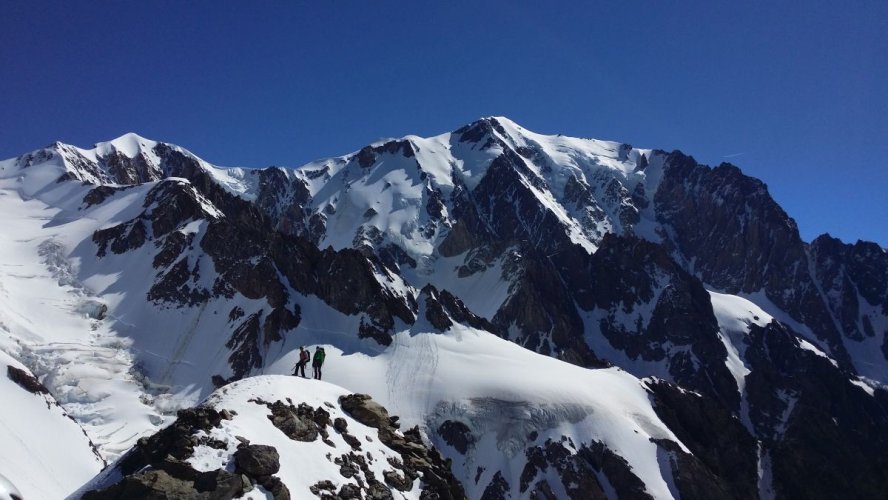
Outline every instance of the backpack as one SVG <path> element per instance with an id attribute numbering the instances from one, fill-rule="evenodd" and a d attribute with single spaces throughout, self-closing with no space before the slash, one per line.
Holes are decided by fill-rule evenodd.
<path id="1" fill-rule="evenodd" d="M 309 351 L 304 351 L 304 350 L 300 352 L 300 363 L 303 364 L 307 363 L 309 360 L 310 356 L 308 352 Z"/>

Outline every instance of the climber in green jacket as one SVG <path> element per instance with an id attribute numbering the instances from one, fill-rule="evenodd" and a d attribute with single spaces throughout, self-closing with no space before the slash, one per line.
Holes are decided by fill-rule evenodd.
<path id="1" fill-rule="evenodd" d="M 324 362 L 325 358 L 325 352 L 323 347 L 317 347 L 314 354 L 313 359 L 312 365 L 314 374 L 314 378 L 320 380 L 322 375 L 321 368 Z"/>

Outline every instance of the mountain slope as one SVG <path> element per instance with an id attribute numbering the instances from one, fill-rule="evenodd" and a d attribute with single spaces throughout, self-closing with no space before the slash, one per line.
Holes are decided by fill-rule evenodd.
<path id="1" fill-rule="evenodd" d="M 583 492 L 668 497 L 780 497 L 832 491 L 870 495 L 888 488 L 877 447 L 888 440 L 885 380 L 888 372 L 885 250 L 871 244 L 846 245 L 823 237 L 808 245 L 762 184 L 727 164 L 711 169 L 680 153 L 638 149 L 618 143 L 532 133 L 503 117 L 493 117 L 432 138 L 407 137 L 373 144 L 354 153 L 292 169 L 224 169 L 208 164 L 185 149 L 130 134 L 88 150 L 60 144 L 0 163 L 0 203 L 16 229 L 3 237 L 2 349 L 37 375 L 110 461 L 173 419 L 176 410 L 197 404 L 217 388 L 252 375 L 289 373 L 300 345 L 328 345 L 329 379 L 350 391 L 369 393 L 453 460 L 453 469 L 470 497 L 583 496 Z M 869 482 L 841 483 L 854 471 L 868 471 Z M 502 429 L 505 417 L 521 432 Z M 580 477 L 596 478 L 573 490 Z M 831 462 L 835 476 L 820 473 Z"/>

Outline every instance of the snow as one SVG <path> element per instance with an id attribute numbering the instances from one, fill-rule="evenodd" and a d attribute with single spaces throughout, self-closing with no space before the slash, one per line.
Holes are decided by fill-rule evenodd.
<path id="1" fill-rule="evenodd" d="M 80 426 L 70 418 L 51 396 L 32 394 L 16 384 L 6 376 L 8 365 L 29 372 L 27 368 L 5 352 L 0 351 L 0 398 L 5 408 L 0 414 L 0 469 L 0 497 L 14 487 L 19 490 L 24 498 L 63 498 L 100 471 L 104 464 L 91 450 L 89 441 Z M 4 344 L 9 343 L 9 333 L 0 328 Z"/>
<path id="2" fill-rule="evenodd" d="M 850 382 L 854 385 L 858 386 L 871 396 L 875 396 L 875 392 L 874 388 L 861 379 L 851 379 Z"/>
<path id="3" fill-rule="evenodd" d="M 766 327 L 774 318 L 752 301 L 739 296 L 715 292 L 710 290 L 709 294 L 714 311 L 721 327 L 731 332 L 748 332 L 750 324 L 754 324 L 760 327 Z"/>
<path id="4" fill-rule="evenodd" d="M 838 367 L 837 362 L 831 358 L 822 350 L 810 342 L 802 338 L 798 338 L 799 345 L 801 349 L 806 350 L 812 352 L 818 356 L 828 360 L 833 366 Z"/>
<path id="5" fill-rule="evenodd" d="M 0 179 L 0 212 L 9 215 L 0 234 L 0 329 L 4 335 L 0 350 L 22 362 L 35 373 L 96 444 L 106 459 L 114 459 L 142 436 L 154 432 L 164 421 L 164 416 L 142 402 L 147 394 L 134 369 L 135 362 L 130 339 L 118 336 L 110 322 L 99 319 L 107 300 L 79 279 L 78 259 L 71 256 L 72 248 L 91 236 L 93 230 L 110 221 L 95 216 L 115 217 L 128 210 L 121 205 L 133 202 L 128 191 L 117 194 L 114 200 L 78 218 L 69 211 L 48 206 L 37 198 L 23 198 L 28 189 L 14 178 Z M 77 206 L 88 188 L 73 182 L 44 189 L 41 196 L 59 200 L 58 193 L 79 189 L 79 196 L 70 197 L 72 206 Z M 72 444 L 71 453 L 79 453 Z"/>
<path id="6" fill-rule="evenodd" d="M 435 428 L 446 419 L 462 421 L 492 446 L 483 448 L 484 452 L 464 457 L 451 450 L 449 455 L 462 470 L 461 477 L 473 477 L 477 466 L 485 467 L 492 475 L 501 466 L 508 484 L 517 485 L 530 429 L 538 429 L 540 443 L 550 436 L 557 441 L 563 434 L 577 443 L 599 440 L 627 460 L 655 498 L 671 498 L 666 481 L 661 475 L 657 459 L 657 447 L 650 439 L 670 439 L 680 443 L 653 411 L 647 392 L 640 380 L 619 369 L 587 370 L 532 352 L 493 335 L 457 325 L 444 334 L 423 333 L 420 326 L 396 334 L 392 345 L 381 353 L 345 352 L 326 342 L 332 335 L 317 331 L 310 337 L 296 333 L 299 343 L 312 347 L 319 342 L 327 351 L 324 378 L 351 391 L 371 394 L 407 426 L 418 425 L 426 429 Z M 295 363 L 298 344 L 287 340 L 284 355 L 266 368 L 265 373 L 288 374 Z M 475 485 L 467 484 L 470 497 L 478 497 L 486 483 Z"/>
<path id="7" fill-rule="evenodd" d="M 141 153 L 150 151 L 157 143 L 156 141 L 151 141 L 131 132 L 123 135 L 111 141 L 99 143 L 96 144 L 94 150 L 97 155 L 101 156 L 105 156 L 112 152 L 116 151 L 130 158 L 134 158 Z"/>
<path id="8" fill-rule="evenodd" d="M 449 133 L 427 138 L 408 136 L 392 140 L 408 144 L 416 156 L 406 157 L 400 152 L 377 154 L 373 164 L 366 167 L 359 166 L 355 153 L 310 163 L 296 169 L 295 174 L 304 180 L 312 196 L 311 209 L 327 214 L 327 231 L 321 247 L 348 248 L 358 244 L 368 244 L 376 247 L 390 243 L 398 245 L 418 262 L 434 257 L 438 240 L 445 232 L 441 226 L 429 237 L 422 229 L 430 220 L 427 210 L 427 189 L 439 190 L 445 203 L 443 226 L 449 226 L 448 214 L 453 211 L 451 195 L 459 182 L 471 191 L 479 184 L 493 160 L 503 153 L 503 148 L 529 148 L 537 153 L 534 162 L 523 160 L 532 178 L 522 180 L 544 209 L 555 216 L 572 242 L 594 253 L 604 231 L 633 232 L 635 228 L 623 227 L 621 213 L 626 203 L 631 203 L 629 193 L 641 183 L 647 196 L 651 199 L 662 174 L 662 158 L 656 157 L 651 150 L 633 149 L 619 143 L 539 134 L 524 129 L 504 117 L 489 117 L 501 125 L 505 133 L 491 132 L 501 142 L 484 149 L 485 142 L 460 142 L 460 135 Z M 564 187 L 571 177 L 589 185 L 596 202 L 603 209 L 604 219 L 591 222 L 586 211 L 564 201 Z M 248 199 L 256 188 L 248 184 L 236 170 L 232 170 L 231 179 L 222 179 L 220 171 L 214 170 L 213 175 L 229 189 Z M 653 204 L 642 210 L 637 234 L 659 242 Z M 643 154 L 650 165 L 646 170 L 638 170 L 638 163 Z M 611 192 L 613 183 L 620 187 L 622 198 L 614 198 Z M 535 235 L 538 228 L 527 228 Z M 390 141 L 379 141 L 377 147 Z M 538 188 L 540 181 L 547 189 Z M 424 283 L 412 282 L 419 288 Z"/>
<path id="9" fill-rule="evenodd" d="M 774 319 L 753 302 L 738 296 L 715 292 L 710 290 L 709 293 L 712 306 L 720 328 L 719 337 L 728 352 L 725 364 L 736 381 L 741 397 L 745 397 L 745 377 L 751 372 L 742 359 L 745 352 L 745 338 L 752 324 L 763 328 Z"/>
<path id="10" fill-rule="evenodd" d="M 436 255 L 420 261 L 417 269 L 406 268 L 401 270 L 407 282 L 414 283 L 421 289 L 428 282 L 440 290 L 446 290 L 460 298 L 472 312 L 489 320 L 493 318 L 496 313 L 508 297 L 510 281 L 503 275 L 503 262 L 508 256 L 494 262 L 488 267 L 468 276 L 460 277 L 457 270 L 465 261 L 465 255 L 447 258 Z"/>

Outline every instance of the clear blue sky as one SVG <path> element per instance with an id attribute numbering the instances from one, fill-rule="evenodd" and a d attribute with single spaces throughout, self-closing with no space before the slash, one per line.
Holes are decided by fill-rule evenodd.
<path id="1" fill-rule="evenodd" d="M 315 158 L 345 154 L 381 137 L 438 134 L 487 115 L 505 115 L 534 131 L 623 141 L 641 147 L 681 150 L 710 165 L 728 160 L 766 182 L 775 197 L 796 220 L 806 241 L 825 231 L 853 243 L 857 238 L 888 243 L 888 1 L 700 2 L 457 1 L 437 2 L 300 1 L 0 1 L 0 158 L 12 157 L 56 140 L 86 146 L 133 131 L 150 138 L 181 144 L 213 163 L 232 166 L 300 165 Z"/>

